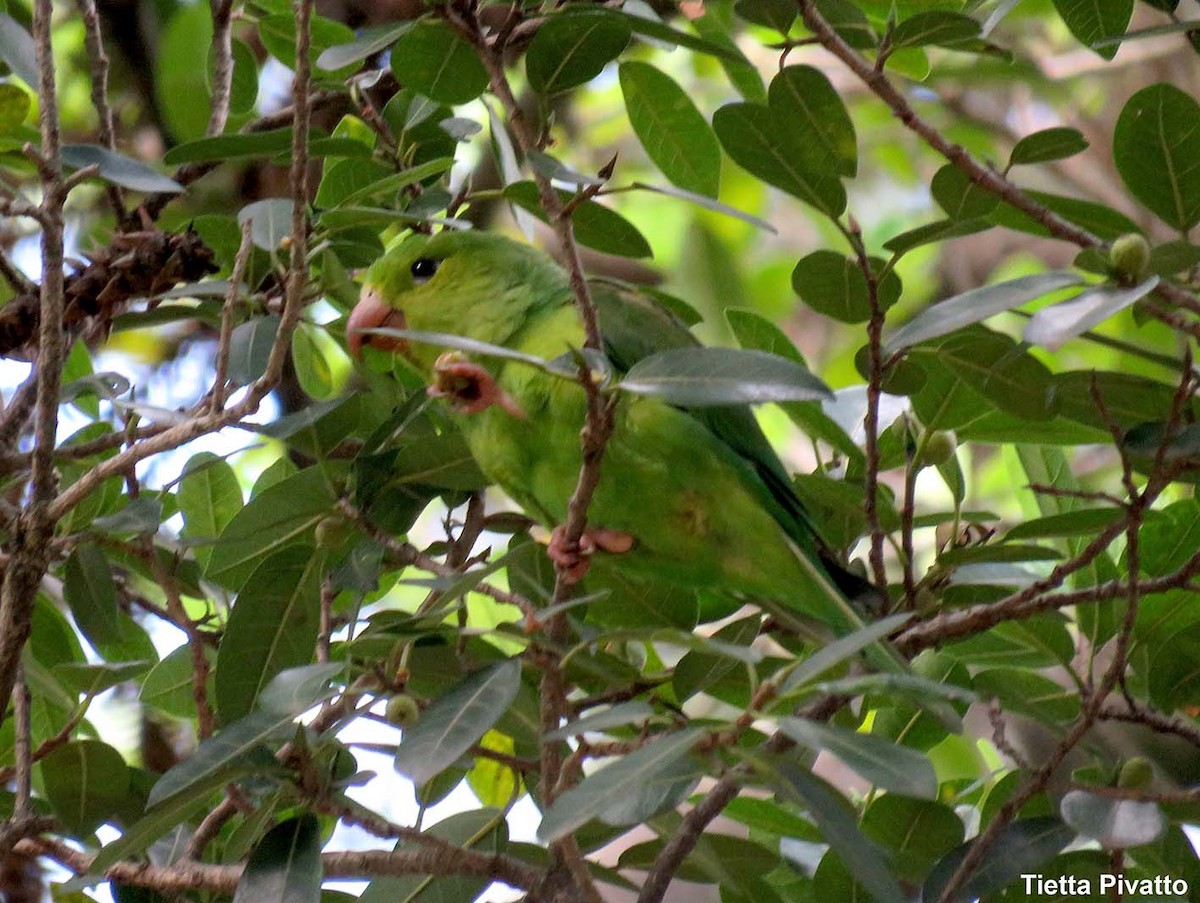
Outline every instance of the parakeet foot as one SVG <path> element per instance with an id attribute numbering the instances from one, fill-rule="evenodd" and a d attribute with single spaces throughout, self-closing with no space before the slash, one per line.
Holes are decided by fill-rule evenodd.
<path id="1" fill-rule="evenodd" d="M 469 414 L 479 412 L 497 404 L 508 414 L 518 419 L 526 419 L 526 413 L 510 395 L 500 388 L 487 369 L 466 359 L 459 352 L 446 352 L 437 359 L 434 366 L 436 381 L 428 390 L 429 396 L 449 398 L 455 411 Z"/>
<path id="2" fill-rule="evenodd" d="M 590 566 L 590 556 L 597 550 L 613 554 L 621 554 L 631 551 L 635 541 L 631 534 L 603 528 L 585 531 L 581 537 L 577 546 L 569 547 L 565 539 L 563 526 L 559 525 L 553 529 L 547 550 L 547 554 L 555 565 L 564 570 L 564 578 L 569 583 L 576 583 L 585 576 Z"/>

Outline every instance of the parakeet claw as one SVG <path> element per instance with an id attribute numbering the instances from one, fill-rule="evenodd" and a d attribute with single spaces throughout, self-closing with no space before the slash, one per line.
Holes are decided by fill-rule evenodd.
<path id="1" fill-rule="evenodd" d="M 470 414 L 482 411 L 493 405 L 498 405 L 508 414 L 518 419 L 526 419 L 526 413 L 512 397 L 498 386 L 491 374 L 484 367 L 465 359 L 459 352 L 447 352 L 438 357 L 434 365 L 435 383 L 427 389 L 430 396 L 451 398 L 452 405 L 457 412 Z"/>
<path id="2" fill-rule="evenodd" d="M 632 550 L 635 540 L 631 534 L 603 528 L 585 531 L 581 537 L 577 546 L 569 546 L 564 535 L 564 528 L 560 525 L 553 529 L 547 550 L 547 554 L 555 565 L 564 570 L 565 581 L 573 584 L 584 578 L 590 566 L 590 556 L 597 550 L 613 554 L 623 554 Z"/>

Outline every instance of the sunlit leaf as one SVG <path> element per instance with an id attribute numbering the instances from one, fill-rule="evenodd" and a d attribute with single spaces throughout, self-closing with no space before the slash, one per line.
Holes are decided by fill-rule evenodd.
<path id="1" fill-rule="evenodd" d="M 1026 342 L 1056 350 L 1066 341 L 1084 333 L 1142 299 L 1158 285 L 1160 277 L 1154 276 L 1131 288 L 1108 286 L 1093 287 L 1068 300 L 1039 310 L 1026 326 L 1023 337 Z"/>
<path id="2" fill-rule="evenodd" d="M 906 324 L 888 335 L 884 342 L 885 353 L 890 354 L 923 341 L 945 335 L 999 313 L 1016 307 L 1056 290 L 1079 284 L 1081 280 L 1079 276 L 1066 271 L 1052 271 L 971 290 L 944 300 L 927 308 Z"/>

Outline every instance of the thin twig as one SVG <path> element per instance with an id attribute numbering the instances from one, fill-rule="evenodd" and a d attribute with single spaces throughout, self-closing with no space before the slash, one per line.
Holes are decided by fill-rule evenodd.
<path id="1" fill-rule="evenodd" d="M 225 404 L 228 367 L 233 326 L 233 310 L 238 300 L 250 257 L 253 251 L 252 232 L 252 223 L 248 221 L 243 223 L 240 243 L 229 282 L 229 287 L 222 309 L 214 376 L 212 387 L 210 409 L 213 414 L 219 412 Z"/>
<path id="2" fill-rule="evenodd" d="M 108 84 L 109 62 L 103 43 L 100 20 L 95 0 L 75 0 L 85 27 L 85 42 L 91 66 L 91 97 L 93 106 L 99 116 L 98 133 L 101 144 L 110 150 L 116 150 L 116 144 L 113 115 L 108 100 Z M 122 190 L 110 182 L 106 187 L 106 194 L 117 218 L 120 223 L 126 215 Z"/>
<path id="3" fill-rule="evenodd" d="M 214 65 L 212 79 L 211 111 L 205 134 L 210 137 L 220 135 L 224 131 L 229 115 L 232 82 L 234 69 L 231 34 L 233 0 L 209 0 L 212 19 Z"/>
<path id="4" fill-rule="evenodd" d="M 24 677 L 23 668 L 19 667 L 13 694 L 14 723 L 15 788 L 14 818 L 25 818 L 31 814 L 32 767 L 34 762 L 31 739 L 32 728 L 30 711 L 31 701 L 29 689 Z"/>
<path id="5" fill-rule="evenodd" d="M 871 542 L 869 558 L 874 582 L 881 592 L 887 593 L 887 576 L 884 563 L 885 534 L 880 521 L 878 507 L 879 463 L 879 411 L 884 373 L 882 338 L 885 316 L 879 299 L 878 279 L 871 264 L 858 223 L 851 216 L 849 226 L 844 233 L 854 252 L 856 260 L 867 286 L 870 315 L 867 325 L 868 374 L 866 411 L 864 419 L 865 445 L 864 508 L 867 519 Z"/>

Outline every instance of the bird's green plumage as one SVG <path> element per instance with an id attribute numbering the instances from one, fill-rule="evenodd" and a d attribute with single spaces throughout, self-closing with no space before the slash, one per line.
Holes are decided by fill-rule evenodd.
<path id="1" fill-rule="evenodd" d="M 685 411 L 648 397 L 623 397 L 616 411 L 614 432 L 606 449 L 601 480 L 588 512 L 589 524 L 633 535 L 637 545 L 617 561 L 623 572 L 698 588 L 716 589 L 778 601 L 815 616 L 842 633 L 861 623 L 834 586 L 830 566 L 819 561 L 823 546 L 749 407 L 715 407 Z M 585 343 L 566 274 L 549 257 L 532 248 L 489 233 L 444 233 L 410 238 L 378 261 L 367 273 L 363 286 L 403 313 L 407 329 L 461 335 L 551 360 Z M 533 516 L 550 526 L 561 523 L 578 478 L 580 462 L 579 431 L 585 417 L 585 394 L 579 385 L 516 361 L 480 360 L 528 416 L 519 420 L 498 406 L 457 419 L 480 468 Z M 608 357 L 619 374 L 655 351 L 698 344 L 684 324 L 648 297 L 608 282 L 591 283 Z M 427 375 L 443 348 L 411 342 L 406 354 Z M 440 262 L 435 276 L 420 285 L 411 276 L 412 265 L 422 258 Z"/>

